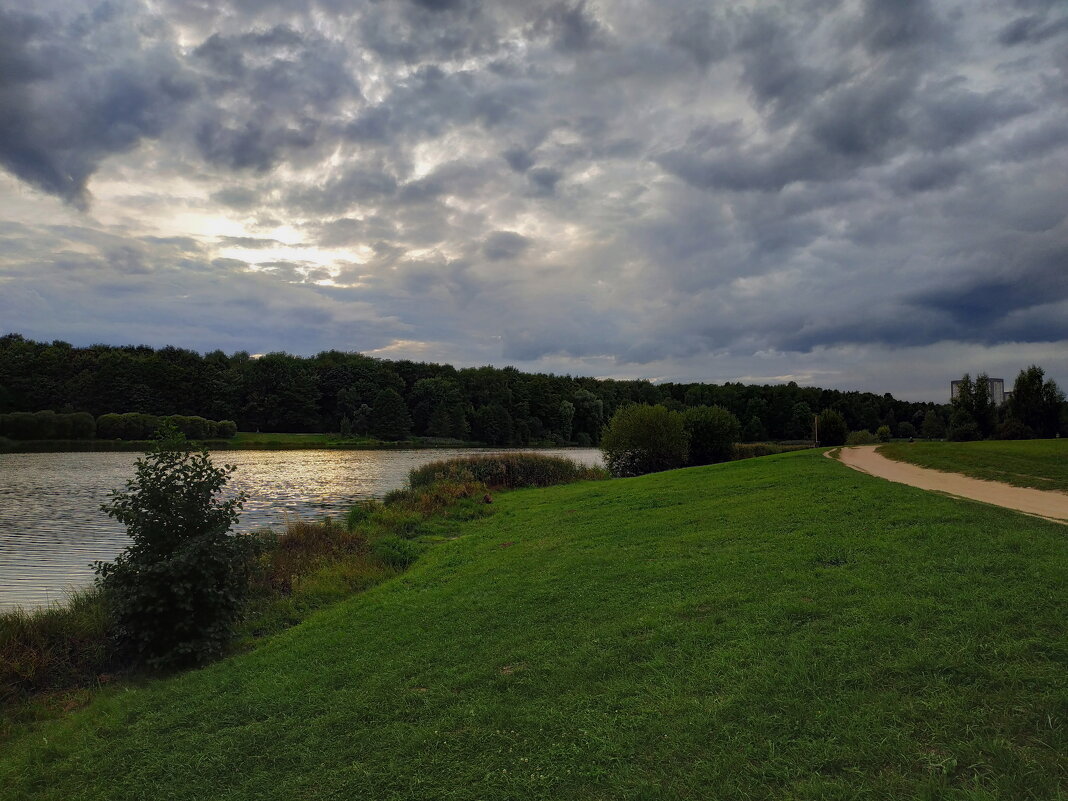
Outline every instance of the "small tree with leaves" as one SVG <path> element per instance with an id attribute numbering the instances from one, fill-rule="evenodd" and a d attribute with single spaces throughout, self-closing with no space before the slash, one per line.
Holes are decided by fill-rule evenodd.
<path id="1" fill-rule="evenodd" d="M 114 491 L 101 510 L 125 525 L 132 542 L 113 562 L 93 565 L 117 623 L 120 644 L 133 660 L 157 667 L 197 664 L 219 654 L 227 643 L 248 586 L 249 551 L 246 539 L 230 533 L 246 497 L 242 492 L 225 499 L 221 496 L 235 466 L 214 467 L 207 451 L 192 452 L 183 435 L 170 425 L 162 429 L 152 450 L 136 462 L 134 478 L 126 483 L 125 491 Z"/>

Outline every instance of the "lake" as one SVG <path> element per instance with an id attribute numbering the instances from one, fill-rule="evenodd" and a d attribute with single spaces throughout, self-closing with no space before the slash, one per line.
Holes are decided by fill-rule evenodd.
<path id="1" fill-rule="evenodd" d="M 0 610 L 21 606 L 28 608 L 63 600 L 71 589 L 92 583 L 92 561 L 111 561 L 128 542 L 124 528 L 98 509 L 112 489 L 121 489 L 132 476 L 137 453 L 48 453 L 44 454 L 0 454 Z M 357 500 L 378 497 L 404 484 L 411 469 L 431 461 L 500 450 L 442 449 L 434 450 L 380 451 L 301 450 L 283 451 L 213 451 L 215 464 L 233 464 L 237 467 L 229 486 L 249 494 L 236 531 L 282 526 L 287 518 L 315 519 L 328 514 L 341 516 Z M 602 465 L 598 449 L 538 450 L 546 455 L 562 455 L 587 465 Z"/>

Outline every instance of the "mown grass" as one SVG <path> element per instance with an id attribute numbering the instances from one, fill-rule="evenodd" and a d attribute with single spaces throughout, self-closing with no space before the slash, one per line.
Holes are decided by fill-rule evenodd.
<path id="1" fill-rule="evenodd" d="M 976 478 L 1007 483 L 1017 486 L 1068 492 L 1068 439 L 1010 441 L 893 443 L 877 448 L 878 452 L 889 458 L 943 471 L 960 473 Z"/>
<path id="2" fill-rule="evenodd" d="M 250 652 L 186 675 L 101 699 L 68 719 L 22 730 L 0 754 L 0 799 L 288 799 L 299 798 L 484 799 L 824 799 L 1055 799 L 1068 793 L 1065 722 L 1068 711 L 1068 646 L 1063 593 L 1068 547 L 1061 526 L 863 476 L 811 451 L 620 480 L 499 494 L 491 514 L 460 524 L 464 536 L 428 551 L 407 573 L 320 612 Z"/>

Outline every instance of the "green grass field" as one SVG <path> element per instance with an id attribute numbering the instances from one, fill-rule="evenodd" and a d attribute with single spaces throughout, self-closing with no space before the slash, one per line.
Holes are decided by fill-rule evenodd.
<path id="1" fill-rule="evenodd" d="M 878 447 L 878 452 L 890 458 L 942 471 L 960 473 L 976 478 L 1001 482 L 1023 487 L 1068 492 L 1068 438 L 1041 440 L 968 442 L 962 443 L 940 442 L 895 443 Z"/>
<path id="2" fill-rule="evenodd" d="M 641 477 L 497 494 L 492 516 L 464 524 L 461 537 L 432 549 L 407 573 L 321 612 L 248 653 L 144 688 L 111 693 L 67 718 L 20 731 L 0 748 L 0 799 L 851 799 L 1056 799 L 1068 795 L 1068 625 L 1065 614 L 1068 538 L 1055 524 L 870 478 L 810 451 Z"/>

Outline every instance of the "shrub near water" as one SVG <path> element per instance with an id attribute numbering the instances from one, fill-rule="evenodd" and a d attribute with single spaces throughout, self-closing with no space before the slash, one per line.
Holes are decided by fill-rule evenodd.
<path id="1" fill-rule="evenodd" d="M 113 562 L 94 565 L 114 615 L 123 646 L 137 660 L 154 667 L 198 663 L 219 654 L 228 642 L 247 587 L 248 539 L 229 533 L 245 498 L 242 494 L 222 501 L 219 497 L 235 467 L 215 468 L 207 452 L 193 453 L 183 436 L 173 427 L 164 427 L 153 451 L 136 462 L 136 473 L 123 492 L 115 492 L 102 510 L 125 525 L 132 542 Z"/>

